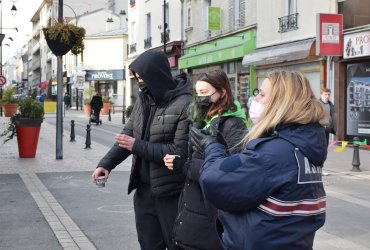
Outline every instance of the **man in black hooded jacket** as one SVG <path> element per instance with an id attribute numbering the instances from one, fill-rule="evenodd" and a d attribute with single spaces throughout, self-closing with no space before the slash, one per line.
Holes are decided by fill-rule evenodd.
<path id="1" fill-rule="evenodd" d="M 188 140 L 188 127 L 189 123 L 186 115 L 188 106 L 191 100 L 191 85 L 185 73 L 173 78 L 167 56 L 161 52 L 146 51 L 131 63 L 130 69 L 138 81 L 140 91 L 131 115 L 121 134 L 116 135 L 114 145 L 110 150 L 100 161 L 92 176 L 94 182 L 96 183 L 99 176 L 104 175 L 106 180 L 111 170 L 133 153 L 131 174 L 128 189 L 128 193 L 135 189 L 134 202 L 135 216 L 138 240 L 142 249 L 174 249 L 171 235 L 173 226 L 178 212 L 177 205 L 179 196 L 184 183 L 184 177 L 181 170 L 171 171 L 164 165 L 163 158 L 167 153 L 181 152 L 181 156 L 186 156 Z"/>

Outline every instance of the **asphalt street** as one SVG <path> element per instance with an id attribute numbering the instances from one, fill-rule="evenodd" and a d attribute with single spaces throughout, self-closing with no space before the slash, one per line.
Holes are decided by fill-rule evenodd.
<path id="1" fill-rule="evenodd" d="M 105 188 L 99 188 L 91 182 L 91 174 L 99 160 L 109 149 L 113 142 L 113 136 L 123 129 L 120 114 L 113 115 L 110 123 L 107 116 L 102 116 L 103 124 L 99 126 L 91 125 L 91 134 L 92 142 L 91 149 L 85 149 L 86 127 L 87 119 L 81 111 L 69 110 L 64 119 L 63 160 L 55 160 L 55 114 L 48 114 L 42 126 L 36 159 L 19 159 L 16 139 L 0 145 L 0 249 L 104 249 L 116 249 L 133 250 L 140 249 L 137 241 L 133 208 L 132 195 L 127 195 L 127 185 L 130 171 L 131 157 L 120 164 L 111 174 Z M 338 146 L 333 146 L 329 151 L 325 167 L 330 176 L 323 177 L 327 195 L 327 222 L 317 233 L 313 249 L 326 250 L 352 249 L 357 250 L 370 250 L 370 151 L 360 149 L 361 173 L 351 172 L 353 148 L 346 148 L 340 154 L 333 151 Z M 75 119 L 76 141 L 70 143 L 70 122 Z M 5 127 L 8 118 L 0 117 L 0 132 Z"/>

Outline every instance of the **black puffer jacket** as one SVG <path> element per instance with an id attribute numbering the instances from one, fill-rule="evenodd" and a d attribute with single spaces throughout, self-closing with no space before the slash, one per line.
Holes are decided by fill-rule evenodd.
<path id="1" fill-rule="evenodd" d="M 181 170 L 175 171 L 169 171 L 164 164 L 163 157 L 167 154 L 178 152 L 187 152 L 189 122 L 186 115 L 189 102 L 191 101 L 191 88 L 190 83 L 186 74 L 181 74 L 174 78 L 172 77 L 167 57 L 157 52 L 146 51 L 130 65 L 131 70 L 138 73 L 144 81 L 150 92 L 150 96 L 146 96 L 140 92 L 139 97 L 134 106 L 133 111 L 129 119 L 122 132 L 135 138 L 135 142 L 132 150 L 133 157 L 131 175 L 128 190 L 129 193 L 143 183 L 151 186 L 152 194 L 157 197 L 169 196 L 179 194 L 183 186 L 184 180 Z M 122 148 L 115 144 L 99 163 L 99 165 L 110 171 L 129 156 L 131 152 Z"/>
<path id="2" fill-rule="evenodd" d="M 192 249 L 203 250 L 219 250 L 223 249 L 218 234 L 216 226 L 217 213 L 215 208 L 206 201 L 203 197 L 202 191 L 198 181 L 199 177 L 199 172 L 203 163 L 203 156 L 196 152 L 192 152 L 192 159 L 185 164 L 185 169 L 187 177 L 185 184 L 179 200 L 179 213 L 174 226 L 173 237 L 176 245 L 188 250 Z M 237 117 L 230 116 L 214 119 L 208 129 L 214 131 L 219 130 L 225 139 L 231 152 L 237 151 L 241 150 L 242 146 L 238 147 L 233 147 L 239 144 L 246 133 L 246 127 L 244 121 Z"/>

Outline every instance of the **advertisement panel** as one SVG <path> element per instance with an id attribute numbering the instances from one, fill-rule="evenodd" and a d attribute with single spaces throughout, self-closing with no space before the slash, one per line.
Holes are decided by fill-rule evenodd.
<path id="1" fill-rule="evenodd" d="M 343 31 L 343 16 L 340 14 L 329 14 L 317 13 L 317 19 L 316 26 L 317 24 L 316 33 L 316 40 L 317 38 L 316 47 L 316 54 L 319 55 L 338 56 L 342 56 L 342 51 L 343 43 L 342 39 Z"/>
<path id="2" fill-rule="evenodd" d="M 344 59 L 351 58 L 370 56 L 370 31 L 365 31 L 363 32 L 348 34 L 344 35 L 344 40 L 343 57 Z"/>
<path id="3" fill-rule="evenodd" d="M 353 63 L 347 65 L 346 92 L 346 134 L 349 136 L 357 136 L 361 139 L 366 138 L 370 138 L 370 62 L 364 62 L 362 63 Z"/>

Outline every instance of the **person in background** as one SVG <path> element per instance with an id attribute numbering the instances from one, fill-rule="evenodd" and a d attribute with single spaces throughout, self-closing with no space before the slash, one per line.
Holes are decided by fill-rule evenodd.
<path id="1" fill-rule="evenodd" d="M 328 145 L 329 143 L 329 137 L 330 133 L 334 134 L 335 136 L 336 132 L 336 116 L 335 109 L 333 104 L 330 100 L 331 90 L 327 88 L 325 88 L 321 90 L 320 95 L 320 100 L 323 106 L 324 110 L 324 117 L 320 122 L 321 125 L 325 127 L 326 141 Z"/>
<path id="2" fill-rule="evenodd" d="M 96 121 L 96 125 L 99 125 L 100 119 L 100 110 L 102 109 L 103 105 L 103 103 L 101 95 L 98 93 L 96 93 L 92 98 L 90 102 L 90 105 L 93 112 L 95 123 Z"/>
<path id="3" fill-rule="evenodd" d="M 167 249 L 171 250 L 175 249 L 172 239 L 172 230 L 178 211 L 177 207 L 178 199 L 184 183 L 184 178 L 181 169 L 174 171 L 170 170 L 164 165 L 163 158 L 167 152 L 177 152 L 187 157 L 188 133 L 189 123 L 186 112 L 191 99 L 191 88 L 189 78 L 184 73 L 173 78 L 167 56 L 163 52 L 147 50 L 131 63 L 130 68 L 138 83 L 140 91 L 132 112 L 122 132 L 115 137 L 115 144 L 110 150 L 100 161 L 92 176 L 92 180 L 96 183 L 99 176 L 104 175 L 107 181 L 110 172 L 132 153 L 132 166 L 128 189 L 128 194 L 136 189 L 133 199 L 138 240 L 142 249 L 161 250 Z"/>
<path id="4" fill-rule="evenodd" d="M 321 90 L 320 95 L 320 100 L 323 106 L 324 110 L 324 117 L 320 122 L 320 124 L 325 128 L 326 140 L 328 146 L 329 144 L 329 137 L 330 133 L 334 134 L 335 136 L 336 132 L 336 116 L 335 109 L 333 103 L 329 100 L 330 98 L 331 90 L 327 88 L 325 88 Z M 328 176 L 330 174 L 329 173 L 325 171 L 321 171 L 324 176 Z"/>
<path id="5" fill-rule="evenodd" d="M 216 223 L 217 216 L 216 210 L 209 202 L 204 199 L 199 183 L 199 172 L 204 160 L 203 155 L 193 151 L 190 144 L 188 155 L 192 157 L 187 161 L 180 161 L 185 158 L 176 159 L 175 155 L 167 154 L 164 158 L 165 165 L 171 170 L 183 168 L 186 179 L 184 187 L 179 200 L 179 213 L 175 222 L 173 233 L 173 238 L 178 249 L 210 249 L 214 250 L 223 249 L 217 232 Z M 220 70 L 216 70 L 205 74 L 199 78 L 195 85 L 196 95 L 188 110 L 189 118 L 194 126 L 203 128 L 210 133 L 221 133 L 225 140 L 231 153 L 240 151 L 242 146 L 240 142 L 245 134 L 246 124 L 246 116 L 238 101 L 234 100 L 231 90 L 229 81 L 225 72 Z M 185 163 L 185 167 L 181 166 Z"/>
<path id="6" fill-rule="evenodd" d="M 65 109 L 68 110 L 71 105 L 71 99 L 69 95 L 68 94 L 67 92 L 64 97 L 64 99 Z"/>
<path id="7" fill-rule="evenodd" d="M 200 130 L 193 127 L 190 132 L 191 142 L 199 149 L 204 152 L 205 160 L 200 173 L 200 182 L 205 198 L 218 209 L 218 216 L 223 228 L 221 235 L 225 249 L 261 250 L 282 249 L 289 249 L 312 250 L 315 232 L 325 224 L 326 196 L 321 176 L 322 167 L 327 155 L 327 147 L 324 128 L 319 123 L 323 116 L 323 108 L 320 101 L 316 99 L 305 76 L 301 72 L 275 71 L 268 74 L 261 85 L 259 94 L 254 100 L 262 104 L 264 108 L 259 115 L 259 120 L 244 138 L 245 146 L 244 150 L 240 153 L 228 156 L 224 143 L 215 136 L 209 135 Z"/>

